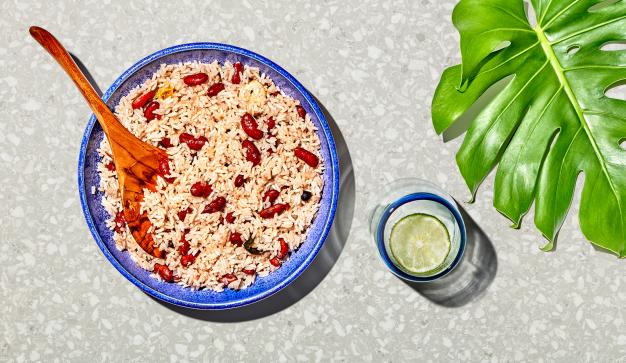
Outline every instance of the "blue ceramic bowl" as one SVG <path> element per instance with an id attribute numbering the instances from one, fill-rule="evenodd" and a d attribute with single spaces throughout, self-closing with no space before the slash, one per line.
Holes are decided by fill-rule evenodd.
<path id="1" fill-rule="evenodd" d="M 108 215 L 101 203 L 102 193 L 91 194 L 91 190 L 99 185 L 97 166 L 99 159 L 97 148 L 104 136 L 102 129 L 93 114 L 88 123 L 81 145 L 78 169 L 79 191 L 83 210 L 87 223 L 96 242 L 106 257 L 121 274 L 147 294 L 172 304 L 196 309 L 225 309 L 246 305 L 272 295 L 289 284 L 301 274 L 313 260 L 325 241 L 334 219 L 339 190 L 339 167 L 334 141 L 328 124 L 318 105 L 311 95 L 292 75 L 270 60 L 247 50 L 232 46 L 212 43 L 193 43 L 173 47 L 158 51 L 139 61 L 122 74 L 105 93 L 103 98 L 112 110 L 123 96 L 152 76 L 163 63 L 169 64 L 191 61 L 211 62 L 216 60 L 222 63 L 226 61 L 234 62 L 239 61 L 246 65 L 256 67 L 271 78 L 284 93 L 300 101 L 316 126 L 321 143 L 321 153 L 324 166 L 324 188 L 319 212 L 311 226 L 306 240 L 277 271 L 256 280 L 253 285 L 241 291 L 227 290 L 220 293 L 208 290 L 197 291 L 174 284 L 162 282 L 150 277 L 150 273 L 135 264 L 128 253 L 116 250 L 111 231 L 104 226 Z"/>

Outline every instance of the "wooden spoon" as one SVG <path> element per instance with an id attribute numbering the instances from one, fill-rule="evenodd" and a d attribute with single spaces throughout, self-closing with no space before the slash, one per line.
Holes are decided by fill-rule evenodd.
<path id="1" fill-rule="evenodd" d="M 144 188 L 154 191 L 156 187 L 157 175 L 163 176 L 169 174 L 168 156 L 165 151 L 142 141 L 129 132 L 118 120 L 94 89 L 63 46 L 54 36 L 44 29 L 34 26 L 29 29 L 31 35 L 43 48 L 47 50 L 60 65 L 74 82 L 95 114 L 110 144 L 117 173 L 122 200 L 124 217 L 131 233 L 143 250 L 154 257 L 163 258 L 165 253 L 154 247 L 154 240 L 150 232 L 152 225 L 148 218 L 146 213 L 140 213 L 140 203 L 143 199 L 143 192 Z"/>

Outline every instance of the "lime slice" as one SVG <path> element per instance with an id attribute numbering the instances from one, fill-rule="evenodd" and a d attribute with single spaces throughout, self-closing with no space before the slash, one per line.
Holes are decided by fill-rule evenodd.
<path id="1" fill-rule="evenodd" d="M 447 228 L 440 220 L 433 216 L 424 214 L 413 214 L 404 217 L 395 224 L 392 229 L 389 244 L 393 260 L 401 268 L 412 274 L 426 274 L 437 270 L 444 262 L 450 251 L 451 245 L 450 239 Z"/>

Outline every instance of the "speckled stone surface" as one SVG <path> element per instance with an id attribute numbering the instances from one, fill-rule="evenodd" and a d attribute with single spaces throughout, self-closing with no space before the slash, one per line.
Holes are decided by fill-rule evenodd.
<path id="1" fill-rule="evenodd" d="M 509 222 L 491 207 L 493 178 L 486 180 L 475 204 L 463 206 L 490 238 L 497 254 L 497 271 L 491 285 L 471 301 L 453 309 L 436 304 L 390 274 L 380 261 L 368 231 L 368 206 L 387 182 L 400 177 L 419 177 L 434 181 L 462 201 L 469 196 L 453 159 L 461 140 L 443 143 L 430 126 L 430 100 L 442 69 L 459 61 L 458 36 L 449 20 L 455 0 L 360 1 L 151 1 L 62 1 L 38 2 L 9 0 L 0 3 L 0 178 L 0 361 L 139 361 L 172 362 L 192 360 L 215 361 L 348 361 L 352 362 L 449 361 L 626 361 L 624 262 L 590 247 L 578 229 L 576 202 L 562 230 L 556 253 L 539 252 L 543 242 L 529 215 L 520 230 L 509 229 Z M 83 218 L 77 190 L 76 169 L 79 145 L 90 111 L 67 77 L 28 35 L 28 25 L 43 25 L 59 37 L 90 69 L 99 85 L 104 89 L 127 67 L 150 52 L 176 44 L 197 41 L 214 41 L 239 45 L 271 58 L 296 76 L 324 105 L 340 129 L 352 158 L 356 188 L 353 219 L 339 221 L 349 228 L 349 237 L 338 242 L 329 266 L 315 283 L 304 284 L 258 307 L 224 313 L 202 314 L 172 309 L 152 300 L 127 281 L 107 262 L 92 239 Z"/>

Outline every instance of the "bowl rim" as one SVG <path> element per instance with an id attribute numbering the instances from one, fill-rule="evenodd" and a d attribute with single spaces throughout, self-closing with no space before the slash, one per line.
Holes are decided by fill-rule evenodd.
<path id="1" fill-rule="evenodd" d="M 334 139 L 328 123 L 317 102 L 306 88 L 286 70 L 271 60 L 254 52 L 235 46 L 220 43 L 206 42 L 196 42 L 177 45 L 159 50 L 143 58 L 135 63 L 120 75 L 102 95 L 102 99 L 106 102 L 117 89 L 132 75 L 147 65 L 158 59 L 171 54 L 192 50 L 200 50 L 207 49 L 224 51 L 251 58 L 271 68 L 289 81 L 304 97 L 314 112 L 319 121 L 322 130 L 328 142 L 331 168 L 332 192 L 328 216 L 323 229 L 313 248 L 301 264 L 297 267 L 279 283 L 258 294 L 245 297 L 241 299 L 227 302 L 213 303 L 203 303 L 178 299 L 164 294 L 142 282 L 129 272 L 109 251 L 97 230 L 87 202 L 87 193 L 84 176 L 87 147 L 94 127 L 97 121 L 95 115 L 92 113 L 86 126 L 81 143 L 78 164 L 78 185 L 82 210 L 92 236 L 100 249 L 110 263 L 128 280 L 144 292 L 151 296 L 163 301 L 182 307 L 205 310 L 216 310 L 229 309 L 248 305 L 273 295 L 284 288 L 299 277 L 313 261 L 325 242 L 333 223 L 337 208 L 339 189 L 340 169 Z"/>

